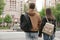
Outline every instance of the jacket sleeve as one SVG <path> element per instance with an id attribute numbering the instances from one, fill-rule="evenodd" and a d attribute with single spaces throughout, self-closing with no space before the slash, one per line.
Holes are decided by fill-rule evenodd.
<path id="1" fill-rule="evenodd" d="M 43 18 L 42 21 L 39 31 L 39 36 L 42 35 L 42 30 L 46 22 L 46 18 Z"/>
<path id="2" fill-rule="evenodd" d="M 38 26 L 40 30 L 41 21 L 42 23 L 41 16 L 39 16 L 38 21 Z"/>
<path id="3" fill-rule="evenodd" d="M 53 21 L 54 27 L 54 34 L 56 32 L 56 28 L 57 24 L 56 20 Z"/>

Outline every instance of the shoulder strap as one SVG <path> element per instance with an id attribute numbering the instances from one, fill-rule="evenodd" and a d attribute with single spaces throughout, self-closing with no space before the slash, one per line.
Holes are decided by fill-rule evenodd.
<path id="1" fill-rule="evenodd" d="M 30 16 L 29 18 L 28 13 L 27 13 L 24 15 L 27 21 L 32 25 L 31 23 Z"/>
<path id="2" fill-rule="evenodd" d="M 30 18 L 26 12 L 25 15 L 24 15 L 27 21 L 29 20 L 30 22 Z"/>
<path id="3" fill-rule="evenodd" d="M 47 22 L 49 22 L 48 18 L 46 17 Z"/>
<path id="4" fill-rule="evenodd" d="M 32 24 L 29 16 L 28 17 L 28 12 L 27 14 L 26 12 L 25 17 L 30 28 L 32 28 Z"/>

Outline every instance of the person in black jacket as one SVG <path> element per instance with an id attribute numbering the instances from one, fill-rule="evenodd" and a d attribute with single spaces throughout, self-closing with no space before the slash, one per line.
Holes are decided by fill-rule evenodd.
<path id="1" fill-rule="evenodd" d="M 39 37 L 43 33 L 43 38 L 44 40 L 53 40 L 55 36 L 55 32 L 56 32 L 56 20 L 55 17 L 52 15 L 51 9 L 49 8 L 46 9 L 46 16 L 42 19 L 42 23 L 41 23 L 41 29 L 40 28 Z M 53 35 L 52 36 L 50 36 L 49 35 L 42 32 L 44 25 L 46 24 L 47 20 L 48 19 L 49 22 L 52 22 L 52 24 L 54 24 L 54 31 L 53 31 Z M 46 18 L 48 18 L 46 19 Z"/>
<path id="2" fill-rule="evenodd" d="M 29 3 L 29 10 L 27 12 L 28 17 L 25 17 L 23 16 L 23 17 L 20 17 L 24 19 L 21 20 L 21 27 L 23 29 L 23 31 L 25 31 L 25 34 L 26 34 L 26 40 L 38 40 L 38 31 L 39 31 L 40 25 L 41 24 L 41 17 L 40 17 L 40 14 L 35 10 L 35 4 L 34 3 Z M 29 21 L 28 19 L 30 19 Z M 28 18 L 29 17 L 29 18 Z"/>

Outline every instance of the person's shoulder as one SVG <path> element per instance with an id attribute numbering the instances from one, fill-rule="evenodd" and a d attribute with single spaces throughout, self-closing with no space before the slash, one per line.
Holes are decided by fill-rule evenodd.
<path id="1" fill-rule="evenodd" d="M 39 12 L 35 12 L 38 17 L 40 17 L 40 13 Z"/>
<path id="2" fill-rule="evenodd" d="M 26 16 L 27 14 L 27 12 L 23 13 L 22 12 L 21 16 Z"/>
<path id="3" fill-rule="evenodd" d="M 25 19 L 26 17 L 26 13 L 25 13 L 21 14 L 20 20 L 21 19 Z"/>

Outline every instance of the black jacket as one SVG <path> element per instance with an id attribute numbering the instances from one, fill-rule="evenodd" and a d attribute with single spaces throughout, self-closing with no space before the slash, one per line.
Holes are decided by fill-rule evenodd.
<path id="1" fill-rule="evenodd" d="M 32 26 L 31 21 L 27 13 L 23 14 L 22 13 L 20 20 L 20 26 L 23 31 L 28 32 L 31 30 Z"/>
<path id="2" fill-rule="evenodd" d="M 21 29 L 25 32 L 33 32 L 34 33 L 39 31 L 31 31 L 32 27 L 32 25 L 29 15 L 28 17 L 28 13 L 24 13 L 26 14 L 22 14 L 20 20 L 20 25 Z"/>
<path id="3" fill-rule="evenodd" d="M 42 30 L 47 21 L 46 17 L 45 17 L 42 19 L 41 28 L 39 32 L 39 37 L 42 33 Z M 56 21 L 57 20 L 53 19 L 54 20 L 48 19 L 49 23 L 51 20 L 53 25 L 54 23 L 54 32 L 52 33 L 55 33 L 56 29 Z"/>

